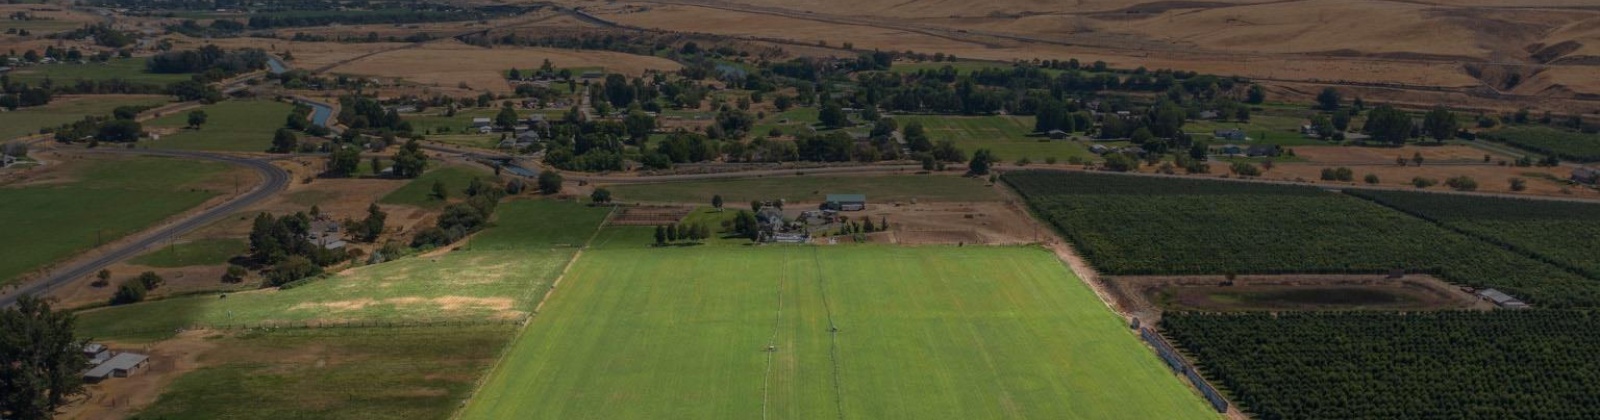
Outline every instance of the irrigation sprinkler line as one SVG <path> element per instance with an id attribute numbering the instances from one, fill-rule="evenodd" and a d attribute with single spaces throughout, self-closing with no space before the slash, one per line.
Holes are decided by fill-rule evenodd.
<path id="1" fill-rule="evenodd" d="M 786 270 L 779 270 L 778 285 L 776 292 L 777 302 L 774 318 L 772 335 L 769 339 L 766 360 L 766 372 L 763 379 L 762 419 L 766 420 L 770 417 L 768 413 L 770 390 L 773 368 L 773 361 L 776 351 L 777 338 L 781 327 L 783 300 L 783 291 L 785 283 Z M 783 262 L 779 267 L 786 267 L 789 252 L 784 252 L 783 257 Z"/>
<path id="2" fill-rule="evenodd" d="M 812 247 L 813 260 L 817 273 L 817 281 L 819 293 L 828 319 L 830 343 L 830 359 L 832 363 L 837 418 L 841 420 L 845 418 L 842 404 L 843 392 L 840 364 L 840 358 L 837 335 L 838 329 L 835 323 L 825 286 L 826 277 L 823 272 L 817 247 Z"/>

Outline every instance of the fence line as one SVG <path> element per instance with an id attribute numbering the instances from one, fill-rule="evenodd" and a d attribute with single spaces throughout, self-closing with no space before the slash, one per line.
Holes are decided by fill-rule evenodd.
<path id="1" fill-rule="evenodd" d="M 141 329 L 113 330 L 107 335 L 112 336 L 134 335 L 205 329 L 227 331 L 276 330 L 355 329 L 371 329 L 445 327 L 500 326 L 520 325 L 531 316 L 526 315 L 521 317 L 502 319 L 472 319 L 415 321 L 411 320 L 394 321 L 366 320 L 329 322 L 325 321 L 235 323 L 216 324 L 191 324 L 177 327 L 173 329 Z"/>
<path id="2" fill-rule="evenodd" d="M 1175 348 L 1156 332 L 1148 328 L 1140 328 L 1140 336 L 1154 347 L 1159 355 L 1173 371 L 1183 374 L 1201 393 L 1218 413 L 1227 413 L 1229 406 L 1227 399 L 1223 397 L 1221 393 L 1201 377 L 1196 368 L 1185 359 Z"/>

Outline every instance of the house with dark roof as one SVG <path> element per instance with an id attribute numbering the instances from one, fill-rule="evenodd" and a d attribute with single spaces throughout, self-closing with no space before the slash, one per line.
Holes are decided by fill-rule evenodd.
<path id="1" fill-rule="evenodd" d="M 1246 150 L 1246 155 L 1252 157 L 1275 157 L 1282 154 L 1282 150 L 1280 146 L 1276 145 L 1252 145 Z"/>
<path id="2" fill-rule="evenodd" d="M 1243 130 L 1237 129 L 1223 129 L 1221 130 L 1215 130 L 1212 135 L 1217 138 L 1233 141 L 1245 141 L 1249 139 Z"/>

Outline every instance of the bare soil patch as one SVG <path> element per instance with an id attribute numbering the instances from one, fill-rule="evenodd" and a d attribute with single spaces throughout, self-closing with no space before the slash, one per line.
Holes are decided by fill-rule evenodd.
<path id="1" fill-rule="evenodd" d="M 115 351 L 132 351 L 150 355 L 147 366 L 125 378 L 111 378 L 97 384 L 87 385 L 85 394 L 58 414 L 57 418 L 70 419 L 99 419 L 126 418 L 155 401 L 166 388 L 179 377 L 200 367 L 199 357 L 218 347 L 217 341 L 211 339 L 215 332 L 196 330 L 183 332 L 171 339 L 152 344 L 135 346 L 111 342 L 106 344 Z"/>
<path id="2" fill-rule="evenodd" d="M 1493 309 L 1492 305 L 1456 287 L 1431 276 L 1414 274 L 1395 279 L 1380 275 L 1308 275 L 1255 275 L 1239 276 L 1230 283 L 1225 276 L 1130 276 L 1102 277 L 1101 282 L 1110 291 L 1115 303 L 1123 312 L 1150 322 L 1158 320 L 1161 312 L 1171 310 L 1230 311 L 1379 310 Z"/>

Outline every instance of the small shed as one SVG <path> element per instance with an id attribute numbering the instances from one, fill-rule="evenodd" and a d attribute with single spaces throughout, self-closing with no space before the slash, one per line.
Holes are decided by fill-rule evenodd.
<path id="1" fill-rule="evenodd" d="M 864 194 L 830 194 L 826 196 L 825 208 L 829 208 L 844 211 L 862 211 L 867 209 L 867 201 Z"/>
<path id="2" fill-rule="evenodd" d="M 1058 129 L 1047 131 L 1048 138 L 1057 140 L 1066 139 L 1069 135 L 1069 133 Z"/>
<path id="3" fill-rule="evenodd" d="M 1099 155 L 1104 155 L 1112 150 L 1107 146 L 1099 144 L 1091 145 L 1089 149 L 1092 153 Z"/>
<path id="4" fill-rule="evenodd" d="M 476 128 L 491 127 L 493 126 L 493 119 L 486 117 L 477 117 L 472 119 L 472 126 Z"/>
<path id="5" fill-rule="evenodd" d="M 114 355 L 109 359 L 84 373 L 84 381 L 91 383 L 99 382 L 109 377 L 126 377 L 131 373 L 145 366 L 148 361 L 148 356 L 141 354 L 124 352 Z"/>
<path id="6" fill-rule="evenodd" d="M 9 167 L 17 162 L 17 158 L 4 154 L 0 154 L 0 168 Z"/>

